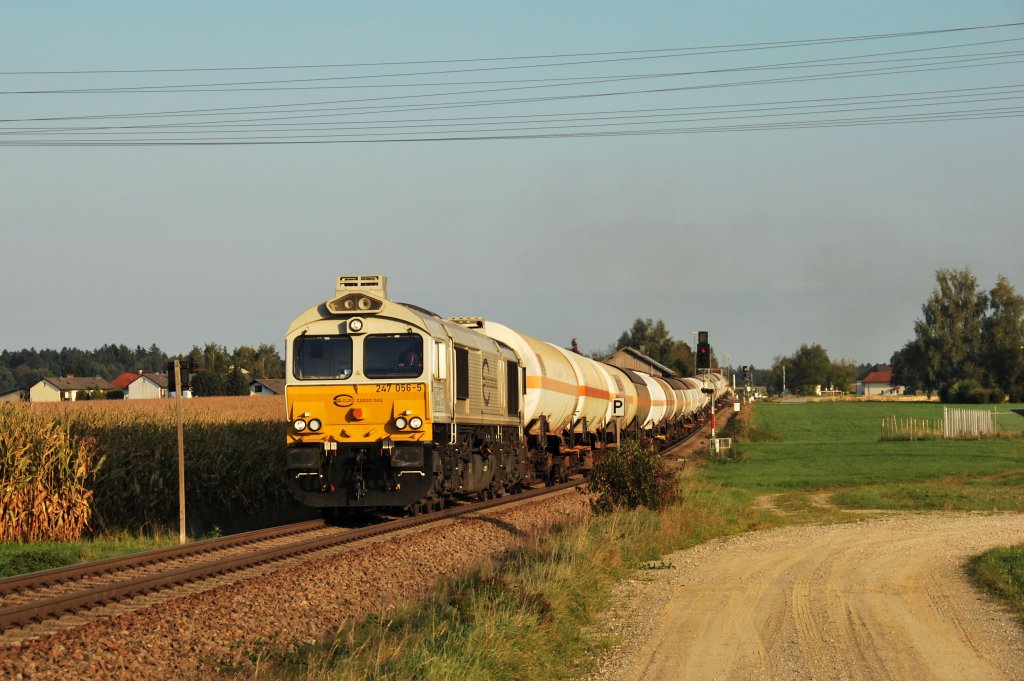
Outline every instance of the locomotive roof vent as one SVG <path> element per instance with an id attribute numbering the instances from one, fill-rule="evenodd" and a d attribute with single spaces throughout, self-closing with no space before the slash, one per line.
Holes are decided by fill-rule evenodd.
<path id="1" fill-rule="evenodd" d="M 450 317 L 449 321 L 471 329 L 478 329 L 482 328 L 486 320 L 482 317 Z"/>
<path id="2" fill-rule="evenodd" d="M 360 275 L 348 276 L 342 275 L 337 278 L 336 292 L 339 296 L 348 293 L 356 291 L 360 291 L 372 294 L 386 300 L 387 298 L 387 277 L 382 275 Z"/>
<path id="3" fill-rule="evenodd" d="M 329 311 L 335 314 L 370 313 L 379 311 L 383 306 L 383 301 L 387 301 L 386 284 L 386 277 L 381 275 L 359 275 L 357 276 L 339 276 L 337 282 L 336 297 L 326 303 Z"/>

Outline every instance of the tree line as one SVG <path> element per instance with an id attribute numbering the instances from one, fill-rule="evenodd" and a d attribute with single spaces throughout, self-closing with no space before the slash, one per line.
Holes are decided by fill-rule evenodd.
<path id="1" fill-rule="evenodd" d="M 895 381 L 911 389 L 931 394 L 937 393 L 943 402 L 972 403 L 1001 402 L 1007 397 L 1016 402 L 1024 401 L 1024 297 L 1018 295 L 1005 276 L 999 274 L 995 286 L 987 291 L 981 288 L 968 267 L 961 270 L 941 269 L 936 272 L 936 287 L 922 307 L 922 317 L 914 323 L 915 336 L 893 355 L 891 362 Z"/>
<path id="2" fill-rule="evenodd" d="M 169 360 L 180 359 L 187 364 L 190 360 L 197 371 L 193 383 L 193 394 L 205 395 L 247 394 L 249 378 L 284 378 L 284 361 L 273 344 L 262 344 L 257 347 L 242 345 L 231 351 L 215 343 L 207 343 L 204 347 L 193 346 L 189 353 L 182 355 L 169 355 L 154 344 L 149 347 L 108 344 L 94 350 L 82 350 L 78 348 L 5 350 L 0 351 L 0 393 L 29 388 L 43 378 L 57 376 L 101 377 L 110 381 L 125 372 L 164 373 Z"/>

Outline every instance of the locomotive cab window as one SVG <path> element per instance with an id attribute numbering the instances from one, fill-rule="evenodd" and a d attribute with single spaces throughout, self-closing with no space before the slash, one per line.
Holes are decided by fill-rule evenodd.
<path id="1" fill-rule="evenodd" d="M 423 339 L 417 334 L 375 334 L 366 336 L 363 347 L 364 373 L 367 378 L 415 378 L 421 376 L 423 369 Z"/>
<path id="2" fill-rule="evenodd" d="M 324 379 L 345 379 L 352 375 L 352 339 L 348 336 L 300 336 L 294 340 L 293 355 L 293 372 L 296 378 L 305 380 Z"/>

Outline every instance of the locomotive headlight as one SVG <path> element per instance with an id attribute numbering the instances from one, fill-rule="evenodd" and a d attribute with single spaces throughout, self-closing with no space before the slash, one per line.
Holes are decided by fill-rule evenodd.
<path id="1" fill-rule="evenodd" d="M 404 429 L 407 427 L 408 423 L 407 419 L 403 416 L 400 416 L 395 419 L 394 424 L 396 428 L 400 429 Z"/>
<path id="2" fill-rule="evenodd" d="M 409 420 L 409 426 L 413 429 L 420 429 L 423 424 L 422 418 L 415 416 Z"/>
<path id="3" fill-rule="evenodd" d="M 306 420 L 302 418 L 298 418 L 292 424 L 294 429 L 298 432 L 302 432 L 307 428 L 307 424 Z"/>
<path id="4" fill-rule="evenodd" d="M 311 432 L 319 432 L 322 426 L 322 422 L 318 419 L 314 418 L 309 420 L 308 427 Z"/>
<path id="5" fill-rule="evenodd" d="M 348 321 L 348 328 L 349 332 L 360 332 L 363 328 L 364 323 L 362 319 L 357 318 L 353 318 Z"/>

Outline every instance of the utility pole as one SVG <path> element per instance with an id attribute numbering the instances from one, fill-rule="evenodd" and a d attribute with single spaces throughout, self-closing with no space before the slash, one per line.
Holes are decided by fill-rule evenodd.
<path id="1" fill-rule="evenodd" d="M 181 399 L 182 388 L 180 360 L 175 359 L 173 365 L 177 429 L 178 463 L 179 509 L 179 543 L 183 545 L 186 541 L 185 516 L 185 481 L 182 408 Z"/>

